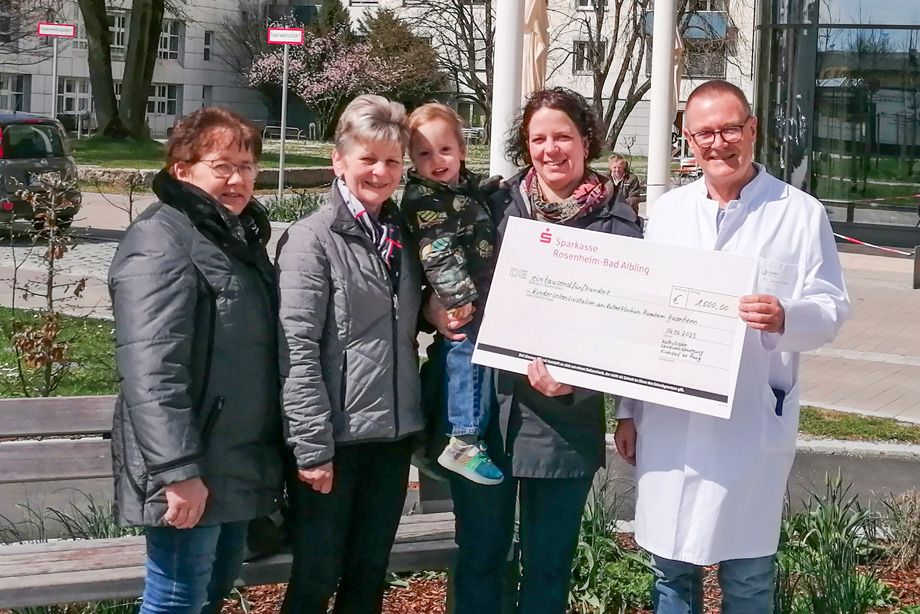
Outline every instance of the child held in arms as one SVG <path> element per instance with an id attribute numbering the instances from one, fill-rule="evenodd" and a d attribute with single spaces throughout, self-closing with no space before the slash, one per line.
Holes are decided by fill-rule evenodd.
<path id="1" fill-rule="evenodd" d="M 471 359 L 494 266 L 495 226 L 480 177 L 465 168 L 466 148 L 462 132 L 462 120 L 454 110 L 442 104 L 430 103 L 417 108 L 409 117 L 410 139 L 409 151 L 413 166 L 409 171 L 401 208 L 419 244 L 420 257 L 428 282 L 438 299 L 455 320 L 463 320 L 472 316 L 473 320 L 458 331 L 467 335 L 462 341 L 446 340 L 447 408 L 451 429 L 449 442 L 437 460 L 440 465 L 479 484 L 492 485 L 502 482 L 503 474 L 488 455 L 482 434 L 488 422 L 491 397 L 492 375 L 489 369 L 472 363 Z"/>

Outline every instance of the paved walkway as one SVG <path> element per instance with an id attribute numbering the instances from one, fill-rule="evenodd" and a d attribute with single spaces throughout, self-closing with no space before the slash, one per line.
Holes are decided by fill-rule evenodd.
<path id="1" fill-rule="evenodd" d="M 834 342 L 817 351 L 802 357 L 803 401 L 821 407 L 891 417 L 920 423 L 920 290 L 911 290 L 913 261 L 906 258 L 894 258 L 854 253 L 841 253 L 853 308 L 851 317 Z"/>
<path id="2" fill-rule="evenodd" d="M 804 403 L 826 408 L 890 417 L 920 423 L 920 290 L 911 290 L 913 260 L 857 252 L 843 245 L 841 256 L 853 306 L 852 316 L 834 343 L 802 357 L 802 395 Z M 73 314 L 111 317 L 105 280 L 108 267 L 117 245 L 118 230 L 125 227 L 128 217 L 97 196 L 89 200 L 76 223 L 81 229 L 92 229 L 92 238 L 80 241 L 60 262 L 61 281 L 75 281 L 85 276 L 87 283 L 81 299 L 67 302 L 66 311 Z M 0 243 L 0 304 L 9 305 L 12 298 L 11 283 L 15 255 L 20 279 L 39 280 L 42 266 L 41 252 L 21 243 L 13 247 Z M 16 299 L 17 306 L 40 306 L 40 300 L 23 301 L 20 290 Z M 269 248 L 271 254 L 284 225 L 278 225 Z"/>

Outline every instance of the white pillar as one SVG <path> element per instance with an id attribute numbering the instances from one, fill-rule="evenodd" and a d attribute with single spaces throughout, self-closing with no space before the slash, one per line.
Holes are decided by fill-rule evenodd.
<path id="1" fill-rule="evenodd" d="M 674 52 L 676 29 L 676 0 L 654 0 L 654 13 L 652 62 L 647 181 L 647 207 L 652 207 L 655 200 L 669 190 L 671 151 L 671 136 L 674 117 L 671 112 L 674 96 Z"/>
<path id="2" fill-rule="evenodd" d="M 490 131 L 490 175 L 498 174 L 508 178 L 518 170 L 505 156 L 504 151 L 507 133 L 521 106 L 523 37 L 524 4 L 522 0 L 497 0 L 496 5 L 495 40 L 491 126 Z"/>

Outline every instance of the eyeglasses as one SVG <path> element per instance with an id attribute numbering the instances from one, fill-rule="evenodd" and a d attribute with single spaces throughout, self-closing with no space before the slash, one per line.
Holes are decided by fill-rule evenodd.
<path id="1" fill-rule="evenodd" d="M 258 166 L 254 164 L 247 164 L 235 165 L 231 163 L 217 160 L 198 160 L 211 168 L 213 174 L 215 178 L 227 179 L 238 173 L 244 181 L 249 181 L 254 180 L 260 170 Z"/>
<path id="2" fill-rule="evenodd" d="M 750 119 L 749 116 L 742 124 L 728 126 L 720 130 L 710 131 L 702 131 L 690 134 L 690 136 L 699 147 L 708 148 L 714 144 L 716 136 L 720 135 L 722 139 L 725 143 L 734 143 L 740 141 L 743 135 L 745 126 Z"/>

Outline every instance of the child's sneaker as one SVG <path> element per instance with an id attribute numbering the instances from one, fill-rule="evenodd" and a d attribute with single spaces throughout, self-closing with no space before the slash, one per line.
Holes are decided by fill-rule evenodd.
<path id="1" fill-rule="evenodd" d="M 485 445 L 481 441 L 470 445 L 455 437 L 451 437 L 450 441 L 438 458 L 438 462 L 441 466 L 462 476 L 476 483 L 484 485 L 495 485 L 501 483 L 503 479 L 503 475 L 500 469 L 495 465 L 487 454 Z"/>

